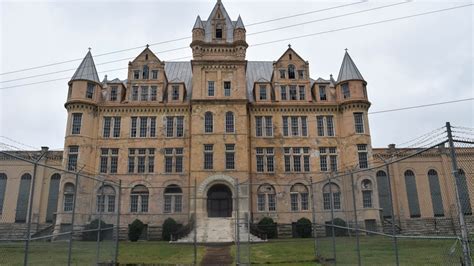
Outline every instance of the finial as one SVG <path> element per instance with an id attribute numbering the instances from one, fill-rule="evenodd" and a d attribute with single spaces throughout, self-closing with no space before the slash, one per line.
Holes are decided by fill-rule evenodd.
<path id="1" fill-rule="evenodd" d="M 91 47 L 88 48 L 89 52 L 91 51 Z"/>
<path id="2" fill-rule="evenodd" d="M 349 51 L 347 50 L 349 49 L 345 48 L 345 52 Z"/>
<path id="3" fill-rule="evenodd" d="M 146 44 L 146 48 L 149 48 L 149 44 Z"/>
<path id="4" fill-rule="evenodd" d="M 221 4 L 221 0 L 217 0 L 217 4 Z"/>
<path id="5" fill-rule="evenodd" d="M 291 44 L 288 44 L 288 48 L 291 48 Z"/>

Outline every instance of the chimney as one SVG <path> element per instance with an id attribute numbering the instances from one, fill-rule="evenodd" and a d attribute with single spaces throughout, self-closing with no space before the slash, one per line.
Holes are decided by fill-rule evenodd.
<path id="1" fill-rule="evenodd" d="M 44 146 L 42 146 L 41 149 L 42 152 L 48 152 L 49 148 L 50 147 Z"/>
<path id="2" fill-rule="evenodd" d="M 396 146 L 395 144 L 389 144 L 388 146 L 390 154 L 391 153 L 395 152 Z"/>

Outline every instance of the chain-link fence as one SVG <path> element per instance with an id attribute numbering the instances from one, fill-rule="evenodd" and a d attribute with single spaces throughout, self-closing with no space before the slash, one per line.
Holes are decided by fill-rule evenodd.
<path id="1" fill-rule="evenodd" d="M 7 164 L 2 167 L 6 168 L 0 181 L 3 192 L 0 226 L 1 233 L 0 248 L 0 264 L 14 265 L 19 264 L 43 265 L 64 264 L 89 264 L 112 263 L 117 261 L 118 247 L 118 232 L 120 193 L 120 184 L 103 176 L 94 176 L 87 173 L 85 169 L 79 170 L 64 170 L 61 166 L 61 159 L 55 158 L 55 154 L 44 150 L 40 153 L 16 152 L 8 152 L 0 151 L 0 155 Z M 22 174 L 18 179 L 13 178 L 13 172 Z"/>
<path id="2" fill-rule="evenodd" d="M 372 155 L 373 159 L 365 161 L 363 154 L 353 167 L 347 167 L 342 171 L 327 172 L 318 180 L 309 177 L 299 180 L 267 179 L 257 179 L 241 185 L 250 187 L 252 194 L 250 208 L 252 215 L 250 221 L 240 220 L 241 227 L 250 228 L 250 232 L 256 237 L 251 246 L 246 242 L 237 242 L 238 262 L 243 263 L 272 264 L 277 263 L 304 264 L 314 262 L 334 264 L 384 265 L 389 264 L 403 265 L 430 264 L 442 265 L 451 264 L 472 265 L 472 258 L 474 218 L 471 213 L 474 202 L 474 164 L 474 129 L 452 127 L 448 124 L 433 134 L 416 139 L 409 147 L 374 150 Z"/>

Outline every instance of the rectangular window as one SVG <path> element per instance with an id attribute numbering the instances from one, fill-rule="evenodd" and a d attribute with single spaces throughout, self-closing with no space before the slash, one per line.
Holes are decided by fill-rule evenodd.
<path id="1" fill-rule="evenodd" d="M 265 194 L 257 194 L 257 205 L 258 211 L 265 211 L 265 201 L 266 197 L 265 199 Z"/>
<path id="2" fill-rule="evenodd" d="M 128 172 L 130 173 L 134 173 L 135 171 L 135 149 L 129 149 L 128 166 Z"/>
<path id="3" fill-rule="evenodd" d="M 281 79 L 285 79 L 286 77 L 286 70 L 282 69 L 279 70 L 280 76 Z"/>
<path id="4" fill-rule="evenodd" d="M 178 173 L 183 172 L 183 148 L 175 148 L 175 171 Z"/>
<path id="5" fill-rule="evenodd" d="M 368 190 L 364 191 L 362 191 L 363 199 L 363 207 L 366 208 L 372 208 L 372 191 Z"/>
<path id="6" fill-rule="evenodd" d="M 184 116 L 179 116 L 177 117 L 176 118 L 176 136 L 179 137 L 183 137 L 184 135 Z"/>
<path id="7" fill-rule="evenodd" d="M 280 86 L 281 100 L 287 100 L 287 91 L 286 86 L 282 85 Z"/>
<path id="8" fill-rule="evenodd" d="M 110 137 L 111 125 L 112 118 L 110 117 L 104 117 L 103 130 L 103 136 L 104 138 L 108 138 Z"/>
<path id="9" fill-rule="evenodd" d="M 154 160 L 155 148 L 129 148 L 128 165 L 128 173 L 154 173 Z"/>
<path id="10" fill-rule="evenodd" d="M 64 212 L 68 212 L 72 211 L 74 206 L 73 207 L 74 201 L 74 194 L 72 193 L 68 193 L 64 195 L 64 204 L 63 209 L 64 207 Z"/>
<path id="11" fill-rule="evenodd" d="M 304 72 L 305 74 L 304 70 L 299 70 L 297 71 L 298 73 L 298 78 L 300 79 L 304 79 L 305 77 Z"/>
<path id="12" fill-rule="evenodd" d="M 174 117 L 172 116 L 167 116 L 166 119 L 166 137 L 173 137 L 174 133 Z"/>
<path id="13" fill-rule="evenodd" d="M 297 97 L 297 87 L 294 85 L 290 85 L 289 88 L 290 86 L 289 92 L 290 100 L 295 100 L 299 99 Z"/>
<path id="14" fill-rule="evenodd" d="M 267 194 L 268 200 L 268 211 L 276 211 L 276 201 L 275 194 Z"/>
<path id="15" fill-rule="evenodd" d="M 299 86 L 299 100 L 305 100 L 305 94 L 306 96 L 305 90 L 305 86 Z"/>
<path id="16" fill-rule="evenodd" d="M 91 83 L 88 83 L 87 86 L 86 94 L 86 98 L 92 99 L 94 94 L 95 84 Z"/>
<path id="17" fill-rule="evenodd" d="M 318 136 L 324 136 L 324 117 L 322 116 L 318 116 L 316 117 L 317 119 L 317 130 Z"/>
<path id="18" fill-rule="evenodd" d="M 148 101 L 148 86 L 141 86 L 141 101 Z"/>
<path id="19" fill-rule="evenodd" d="M 148 117 L 140 117 L 140 135 L 138 136 L 142 137 L 146 137 L 147 135 L 147 127 Z"/>
<path id="20" fill-rule="evenodd" d="M 117 86 L 112 86 L 111 89 L 110 97 L 110 101 L 115 101 L 117 100 L 118 88 Z"/>
<path id="21" fill-rule="evenodd" d="M 265 136 L 269 137 L 273 136 L 273 128 L 272 117 L 270 116 L 265 116 Z"/>
<path id="22" fill-rule="evenodd" d="M 267 100 L 267 90 L 265 85 L 260 85 L 259 89 L 260 95 L 260 100 Z"/>
<path id="23" fill-rule="evenodd" d="M 108 165 L 108 150 L 107 148 L 103 148 L 101 149 L 100 166 L 100 173 L 107 173 Z"/>
<path id="24" fill-rule="evenodd" d="M 348 83 L 344 83 L 346 84 L 342 84 L 341 86 L 343 97 L 343 99 L 347 99 L 350 98 L 350 91 Z"/>
<path id="25" fill-rule="evenodd" d="M 325 101 L 327 100 L 326 91 L 326 87 L 324 86 L 319 86 L 319 96 L 321 101 Z"/>
<path id="26" fill-rule="evenodd" d="M 150 99 L 152 101 L 156 101 L 157 99 L 157 86 L 151 86 Z"/>
<path id="27" fill-rule="evenodd" d="M 79 147 L 77 146 L 69 146 L 68 157 L 68 164 L 67 169 L 71 171 L 75 171 L 77 169 L 78 155 L 79 151 Z"/>
<path id="28" fill-rule="evenodd" d="M 149 136 L 152 137 L 156 137 L 156 117 L 151 117 L 149 118 L 150 120 L 150 129 Z"/>
<path id="29" fill-rule="evenodd" d="M 299 210 L 298 201 L 298 193 L 292 193 L 290 194 L 291 204 L 291 211 L 297 211 Z"/>
<path id="30" fill-rule="evenodd" d="M 331 209 L 331 199 L 330 197 L 331 193 L 329 193 L 325 192 L 324 194 L 323 192 L 323 207 L 326 211 L 327 210 Z"/>
<path id="31" fill-rule="evenodd" d="M 113 126 L 113 137 L 116 138 L 120 137 L 121 120 L 121 117 L 117 116 L 113 118 L 114 125 Z"/>
<path id="32" fill-rule="evenodd" d="M 368 160 L 367 145 L 365 144 L 357 144 L 358 155 L 359 161 L 359 168 L 363 169 L 368 168 Z"/>
<path id="33" fill-rule="evenodd" d="M 334 136 L 334 129 L 333 116 L 326 116 L 326 122 L 327 136 Z"/>
<path id="34" fill-rule="evenodd" d="M 119 149 L 117 148 L 113 148 L 111 149 L 110 150 L 110 159 L 111 157 L 110 166 L 110 173 L 117 173 L 118 165 L 118 153 Z"/>
<path id="35" fill-rule="evenodd" d="M 172 100 L 174 101 L 179 100 L 179 86 L 177 85 L 173 85 L 172 88 Z"/>
<path id="36" fill-rule="evenodd" d="M 264 172 L 265 167 L 264 166 L 264 153 L 263 148 L 257 148 L 256 151 L 256 167 L 257 172 Z"/>
<path id="37" fill-rule="evenodd" d="M 358 133 L 364 133 L 364 126 L 363 117 L 363 113 L 354 113 L 354 118 L 355 132 Z"/>
<path id="38" fill-rule="evenodd" d="M 303 147 L 305 148 L 297 147 L 289 148 L 291 147 L 285 147 L 284 150 L 284 158 L 285 172 L 309 172 L 310 170 L 310 160 L 309 147 Z"/>
<path id="39" fill-rule="evenodd" d="M 308 135 L 307 128 L 307 120 L 306 116 L 302 116 L 301 118 L 300 116 L 301 122 L 301 134 L 302 136 L 306 136 Z"/>
<path id="40" fill-rule="evenodd" d="M 71 133 L 75 135 L 78 134 L 80 134 L 82 121 L 82 113 L 73 113 L 72 116 L 72 128 Z"/>
<path id="41" fill-rule="evenodd" d="M 208 170 L 212 170 L 213 168 L 213 144 L 204 144 L 204 169 Z"/>
<path id="42" fill-rule="evenodd" d="M 274 172 L 274 148 L 256 148 L 256 160 L 257 172 Z"/>
<path id="43" fill-rule="evenodd" d="M 331 171 L 337 171 L 337 164 L 338 166 L 337 159 L 337 151 L 336 147 L 321 147 L 319 148 L 320 158 L 320 169 L 322 172 Z"/>
<path id="44" fill-rule="evenodd" d="M 261 116 L 257 116 L 255 117 L 256 129 L 256 136 L 258 137 L 263 136 L 263 117 Z"/>
<path id="45" fill-rule="evenodd" d="M 265 149 L 266 155 L 266 168 L 267 172 L 274 172 L 274 149 L 272 148 L 267 148 Z"/>
<path id="46" fill-rule="evenodd" d="M 284 136 L 288 136 L 289 134 L 289 126 L 288 121 L 289 117 L 287 116 L 283 116 L 283 134 Z"/>
<path id="47" fill-rule="evenodd" d="M 226 169 L 229 170 L 235 169 L 235 144 L 225 144 L 225 161 Z"/>
<path id="48" fill-rule="evenodd" d="M 153 173 L 154 171 L 154 150 L 155 149 L 152 148 L 148 149 L 148 156 L 147 160 L 148 164 L 148 173 Z"/>
<path id="49" fill-rule="evenodd" d="M 135 117 L 131 117 L 131 127 L 130 136 L 133 138 L 137 136 L 137 119 L 139 118 Z"/>
<path id="50" fill-rule="evenodd" d="M 172 201 L 172 195 L 165 195 L 164 198 L 164 212 L 167 213 L 171 213 Z"/>
<path id="51" fill-rule="evenodd" d="M 135 70 L 133 71 L 134 75 L 134 79 L 139 79 L 139 75 L 140 71 L 139 70 Z"/>
<path id="52" fill-rule="evenodd" d="M 300 193 L 301 201 L 301 210 L 306 210 L 310 209 L 308 208 L 309 206 L 308 201 L 309 203 L 308 198 L 308 193 Z"/>
<path id="53" fill-rule="evenodd" d="M 100 173 L 117 173 L 118 161 L 118 149 L 116 148 L 108 149 L 110 148 L 101 148 L 100 165 Z"/>
<path id="54" fill-rule="evenodd" d="M 132 101 L 138 101 L 138 86 L 133 86 L 132 89 Z"/>
<path id="55" fill-rule="evenodd" d="M 291 126 L 292 136 L 298 136 L 299 134 L 299 128 L 298 121 L 298 117 L 294 116 L 290 117 L 291 119 Z"/>
<path id="56" fill-rule="evenodd" d="M 158 70 L 152 70 L 152 79 L 158 79 Z"/>
<path id="57" fill-rule="evenodd" d="M 172 173 L 173 169 L 173 150 L 175 149 L 171 148 L 165 148 L 165 173 Z"/>
<path id="58" fill-rule="evenodd" d="M 214 96 L 215 89 L 214 86 L 214 81 L 208 81 L 208 96 Z"/>
<path id="59" fill-rule="evenodd" d="M 231 82 L 229 81 L 224 81 L 224 96 L 231 96 Z"/>

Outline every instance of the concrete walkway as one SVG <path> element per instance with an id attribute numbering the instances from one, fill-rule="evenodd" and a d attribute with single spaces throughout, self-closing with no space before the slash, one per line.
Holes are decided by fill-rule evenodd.
<path id="1" fill-rule="evenodd" d="M 221 245 L 217 246 L 207 246 L 206 248 L 206 252 L 202 260 L 200 265 L 232 265 L 233 261 L 233 259 L 231 255 L 230 254 L 230 245 Z"/>

